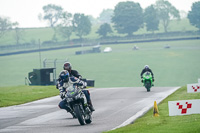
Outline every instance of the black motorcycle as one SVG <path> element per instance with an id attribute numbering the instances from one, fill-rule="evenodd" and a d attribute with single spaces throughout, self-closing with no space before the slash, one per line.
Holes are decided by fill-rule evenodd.
<path id="1" fill-rule="evenodd" d="M 72 85 L 65 90 L 67 90 L 66 97 L 65 97 L 72 111 L 73 114 L 74 112 L 75 117 L 77 117 L 79 122 L 81 125 L 90 124 L 92 121 L 92 112 L 87 105 L 86 103 L 85 105 L 85 100 L 87 101 L 85 96 L 83 92 L 82 93 L 82 89 L 76 84 L 74 84 Z"/>

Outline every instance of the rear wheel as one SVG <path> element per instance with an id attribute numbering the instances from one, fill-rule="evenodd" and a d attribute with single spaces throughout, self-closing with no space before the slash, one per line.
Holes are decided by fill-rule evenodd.
<path id="1" fill-rule="evenodd" d="M 76 105 L 74 109 L 77 117 L 79 121 L 79 122 L 81 125 L 85 125 L 86 124 L 85 121 L 84 115 L 82 111 L 81 110 L 79 105 Z"/>

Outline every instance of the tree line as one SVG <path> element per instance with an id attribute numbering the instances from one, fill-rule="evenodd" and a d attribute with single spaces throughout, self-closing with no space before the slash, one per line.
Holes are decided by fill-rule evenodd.
<path id="1" fill-rule="evenodd" d="M 180 19 L 180 13 L 171 3 L 166 0 L 157 0 L 156 3 L 151 5 L 144 9 L 141 8 L 140 4 L 132 1 L 120 2 L 115 6 L 114 10 L 110 9 L 105 10 L 100 14 L 100 18 L 102 23 L 99 28 L 96 32 L 100 37 L 106 38 L 108 34 L 113 32 L 112 27 L 120 34 L 126 34 L 129 36 L 131 36 L 137 31 L 141 28 L 146 27 L 146 30 L 153 33 L 159 29 L 159 24 L 163 24 L 164 32 L 168 32 L 168 27 L 171 19 Z M 84 36 L 88 35 L 91 31 L 92 22 L 95 20 L 90 16 L 84 15 L 86 14 L 78 13 L 72 14 L 66 11 L 64 11 L 62 7 L 52 4 L 47 5 L 43 6 L 43 16 L 41 12 L 37 17 L 41 20 L 47 21 L 49 26 L 54 29 L 54 34 L 52 40 L 57 41 L 57 34 L 60 34 L 64 38 L 70 40 L 70 36 L 74 33 L 78 36 L 81 41 Z M 15 29 L 16 37 L 15 35 L 16 42 L 18 45 L 22 30 L 17 26 L 20 25 L 16 22 L 13 23 L 7 18 L 0 17 L 0 38 L 10 29 Z M 200 30 L 200 1 L 194 2 L 187 16 L 191 24 L 196 27 Z"/>

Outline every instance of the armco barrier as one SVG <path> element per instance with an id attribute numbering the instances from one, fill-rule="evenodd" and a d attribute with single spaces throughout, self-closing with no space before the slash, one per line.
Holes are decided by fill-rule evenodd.
<path id="1" fill-rule="evenodd" d="M 136 43 L 151 42 L 166 41 L 170 41 L 185 40 L 195 40 L 200 39 L 200 37 L 187 37 L 185 38 L 180 38 L 164 39 L 153 39 L 145 40 L 129 41 L 118 41 L 104 42 L 100 42 L 100 45 L 108 45 L 113 44 L 132 43 Z M 58 47 L 48 48 L 44 48 L 32 50 L 27 50 L 14 52 L 4 53 L 0 54 L 0 56 L 5 56 L 18 54 L 22 54 L 35 52 L 44 51 L 56 50 L 61 49 L 69 48 L 82 47 L 82 45 L 74 45 L 72 46 L 64 46 Z M 89 46 L 86 44 L 84 44 L 84 46 Z"/>

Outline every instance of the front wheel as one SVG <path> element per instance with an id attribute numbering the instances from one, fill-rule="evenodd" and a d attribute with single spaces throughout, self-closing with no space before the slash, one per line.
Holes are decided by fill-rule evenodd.
<path id="1" fill-rule="evenodd" d="M 150 81 L 146 81 L 145 86 L 145 87 L 147 90 L 147 92 L 150 92 L 151 85 Z"/>
<path id="2" fill-rule="evenodd" d="M 80 106 L 78 105 L 76 105 L 74 109 L 75 112 L 80 124 L 83 125 L 87 124 L 85 122 L 85 120 L 84 115 L 82 111 L 81 110 Z"/>
<path id="3" fill-rule="evenodd" d="M 92 122 L 92 118 L 91 114 L 88 114 L 88 116 L 89 118 L 84 121 L 88 124 L 90 124 Z"/>

